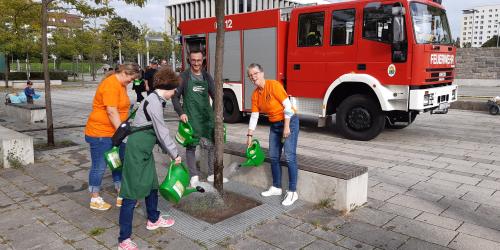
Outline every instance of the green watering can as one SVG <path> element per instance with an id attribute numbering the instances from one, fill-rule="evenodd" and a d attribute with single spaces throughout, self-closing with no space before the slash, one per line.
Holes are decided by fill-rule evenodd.
<path id="1" fill-rule="evenodd" d="M 190 178 L 189 171 L 184 163 L 176 165 L 175 161 L 171 161 L 168 171 L 168 174 L 163 182 L 160 186 L 159 191 L 162 196 L 167 200 L 174 203 L 178 203 L 182 197 L 186 196 L 193 192 L 200 192 L 202 193 L 206 191 L 199 185 L 195 188 L 187 188 L 190 184 L 189 182 Z"/>
<path id="2" fill-rule="evenodd" d="M 265 157 L 264 153 L 261 148 L 260 145 L 259 141 L 257 139 L 253 139 L 252 141 L 252 145 L 251 146 L 247 148 L 246 153 L 247 160 L 239 166 L 244 167 L 257 167 L 261 165 L 264 161 Z"/>
<path id="3" fill-rule="evenodd" d="M 119 147 L 115 146 L 116 147 L 113 147 L 109 150 L 104 153 L 105 160 L 107 164 L 107 165 L 111 171 L 121 171 L 122 165 L 122 163 L 119 154 Z"/>
<path id="4" fill-rule="evenodd" d="M 176 141 L 183 146 L 186 147 L 191 144 L 196 143 L 198 142 L 198 138 L 194 138 L 194 131 L 191 125 L 187 122 L 185 123 L 181 121 L 179 121 L 178 129 L 177 133 L 175 137 Z"/>

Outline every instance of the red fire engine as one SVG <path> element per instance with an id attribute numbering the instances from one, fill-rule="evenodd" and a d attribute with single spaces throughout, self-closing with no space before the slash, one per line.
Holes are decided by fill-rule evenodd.
<path id="1" fill-rule="evenodd" d="M 447 17 L 440 0 L 360 0 L 320 5 L 262 11 L 225 16 L 225 37 L 223 77 L 224 81 L 224 121 L 237 122 L 251 107 L 251 96 L 254 86 L 246 76 L 246 67 L 251 63 L 258 63 L 263 66 L 266 78 L 279 80 L 285 87 L 299 115 L 318 117 L 318 126 L 325 126 L 327 118 L 335 114 L 336 126 L 342 135 L 349 139 L 368 140 L 375 138 L 385 127 L 402 128 L 412 123 L 420 112 L 446 113 L 451 102 L 457 101 L 457 86 L 453 84 L 456 50 L 453 46 Z M 205 52 L 205 62 L 208 70 L 213 74 L 215 57 L 216 18 L 206 18 L 181 22 L 179 27 L 182 35 L 184 65 L 189 49 L 198 48 Z"/>

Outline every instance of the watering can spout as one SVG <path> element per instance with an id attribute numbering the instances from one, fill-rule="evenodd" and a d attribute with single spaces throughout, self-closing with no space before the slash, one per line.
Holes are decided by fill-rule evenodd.
<path id="1" fill-rule="evenodd" d="M 194 192 L 198 192 L 203 193 L 205 192 L 204 188 L 200 187 L 202 186 L 198 186 L 195 188 L 187 188 L 184 193 L 183 196 L 186 196 Z"/>

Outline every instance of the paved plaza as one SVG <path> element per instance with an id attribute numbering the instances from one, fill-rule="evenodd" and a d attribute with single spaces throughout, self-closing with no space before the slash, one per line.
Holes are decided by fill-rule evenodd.
<path id="1" fill-rule="evenodd" d="M 316 204 L 301 202 L 289 209 L 282 209 L 270 200 L 269 214 L 247 216 L 260 216 L 260 221 L 241 231 L 231 229 L 232 224 L 211 239 L 204 240 L 186 232 L 189 228 L 179 216 L 178 224 L 172 228 L 153 231 L 146 230 L 142 209 L 137 209 L 134 219 L 134 239 L 142 249 L 472 249 L 491 250 L 500 248 L 500 116 L 492 116 L 484 112 L 451 110 L 447 115 L 420 114 L 413 125 L 401 130 L 386 130 L 374 140 L 367 142 L 345 140 L 336 133 L 334 127 L 316 128 L 313 120 L 302 119 L 299 140 L 298 153 L 328 160 L 333 160 L 369 167 L 368 203 L 349 214 L 342 214 Z M 15 169 L 0 169 L 0 249 L 116 249 L 117 245 L 119 209 L 115 207 L 105 212 L 89 210 L 87 184 L 90 161 L 89 149 L 83 138 L 83 126 L 91 109 L 91 104 L 96 85 L 58 87 L 52 93 L 56 141 L 70 140 L 77 146 L 35 152 L 35 164 Z M 0 99 L 0 125 L 34 136 L 34 144 L 45 143 L 45 124 L 24 124 L 5 116 Z M 227 125 L 229 141 L 244 143 L 247 123 Z M 255 135 L 267 148 L 268 125 L 258 126 Z M 109 172 L 103 182 L 105 186 L 104 199 L 108 201 L 114 200 Z M 177 127 L 172 107 L 168 105 L 166 113 L 172 129 Z M 166 157 L 156 157 L 158 170 L 164 172 Z M 176 212 L 165 203 L 160 206 L 163 212 L 176 216 Z M 216 228 L 208 227 L 200 229 L 208 235 Z M 231 182 L 226 188 L 233 189 L 243 186 Z M 260 190 L 244 188 L 257 196 Z M 129 95 L 135 98 L 135 93 L 130 91 Z"/>

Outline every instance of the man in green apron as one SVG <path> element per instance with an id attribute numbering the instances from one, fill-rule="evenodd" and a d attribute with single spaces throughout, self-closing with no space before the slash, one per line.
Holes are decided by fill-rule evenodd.
<path id="1" fill-rule="evenodd" d="M 171 99 L 175 110 L 183 122 L 189 122 L 193 128 L 195 137 L 199 138 L 199 144 L 201 148 L 207 150 L 208 154 L 208 181 L 213 182 L 214 178 L 213 174 L 214 156 L 214 113 L 209 100 L 214 97 L 215 84 L 213 78 L 203 68 L 203 55 L 201 51 L 196 49 L 191 49 L 189 53 L 189 58 L 190 68 L 181 73 L 182 84 L 176 89 L 176 95 Z M 186 147 L 186 162 L 189 168 L 191 177 L 190 186 L 196 186 L 199 181 L 199 172 L 196 166 L 196 159 L 195 154 L 197 145 L 190 145 Z M 183 104 L 181 107 L 180 100 L 181 96 L 183 99 Z M 223 182 L 228 182 L 225 177 Z"/>

